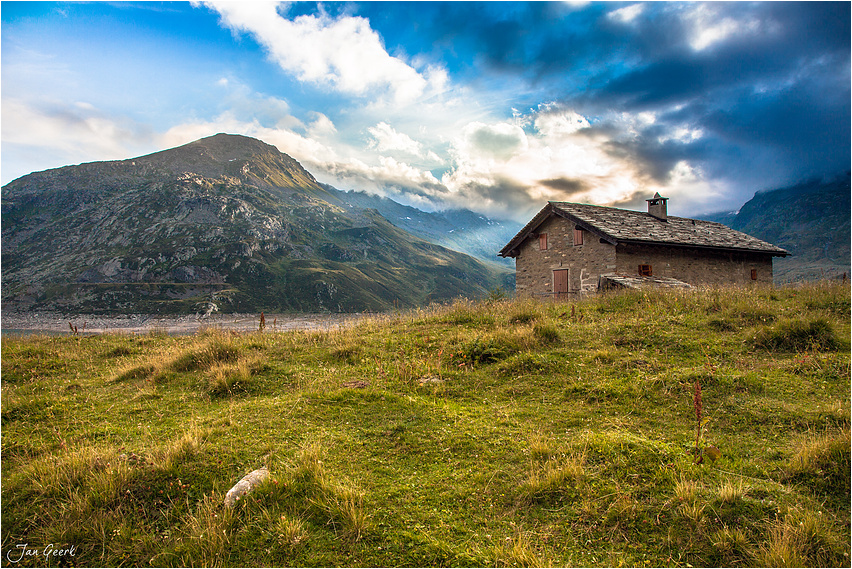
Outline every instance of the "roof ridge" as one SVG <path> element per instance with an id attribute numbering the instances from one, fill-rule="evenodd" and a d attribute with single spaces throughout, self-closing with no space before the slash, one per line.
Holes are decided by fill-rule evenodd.
<path id="1" fill-rule="evenodd" d="M 548 201 L 547 205 L 533 217 L 521 231 L 501 250 L 500 255 L 505 256 L 517 248 L 523 240 L 551 215 L 559 215 L 592 232 L 614 245 L 631 243 L 660 246 L 705 248 L 729 251 L 751 251 L 783 256 L 790 255 L 786 250 L 718 222 L 677 216 L 668 216 L 667 220 L 662 220 L 647 212 L 590 204 L 567 202 Z"/>

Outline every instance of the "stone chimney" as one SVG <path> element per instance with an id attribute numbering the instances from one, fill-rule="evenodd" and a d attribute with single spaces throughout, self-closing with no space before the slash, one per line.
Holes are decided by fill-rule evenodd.
<path id="1" fill-rule="evenodd" d="M 657 192 L 652 199 L 645 200 L 648 202 L 648 213 L 653 216 L 663 221 L 667 221 L 667 202 L 668 198 L 664 198 Z"/>

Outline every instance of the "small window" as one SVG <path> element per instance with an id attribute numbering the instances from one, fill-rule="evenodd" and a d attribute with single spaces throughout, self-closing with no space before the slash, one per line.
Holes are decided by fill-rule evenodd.
<path id="1" fill-rule="evenodd" d="M 645 276 L 649 277 L 652 276 L 652 266 L 648 264 L 641 264 L 643 265 L 639 265 L 638 270 L 639 276 Z"/>
<path id="2" fill-rule="evenodd" d="M 583 237 L 584 231 L 580 228 L 575 227 L 573 237 L 573 242 L 574 246 L 583 245 Z"/>
<path id="3" fill-rule="evenodd" d="M 547 235 L 548 234 L 544 233 L 539 235 L 539 242 L 540 250 L 546 250 L 548 249 L 547 242 Z"/>
<path id="4" fill-rule="evenodd" d="M 757 269 L 751 269 L 751 280 L 757 280 Z"/>

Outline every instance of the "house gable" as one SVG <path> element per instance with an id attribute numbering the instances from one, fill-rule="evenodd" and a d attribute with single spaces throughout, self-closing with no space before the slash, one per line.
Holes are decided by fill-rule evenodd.
<path id="1" fill-rule="evenodd" d="M 542 232 L 541 227 L 554 216 L 560 217 L 568 220 L 578 227 L 586 231 L 597 239 L 605 241 L 615 246 L 617 241 L 599 230 L 594 224 L 590 223 L 586 220 L 578 218 L 571 213 L 555 206 L 555 202 L 549 202 L 538 214 L 519 231 L 517 235 L 497 254 L 503 257 L 517 257 L 520 247 L 528 237 L 537 237 Z"/>
<path id="2" fill-rule="evenodd" d="M 600 273 L 613 272 L 616 268 L 615 247 L 573 221 L 568 216 L 551 215 L 518 237 L 514 256 L 516 260 L 516 290 L 520 295 L 543 296 L 556 296 L 597 290 Z M 576 243 L 575 238 L 577 228 L 583 232 L 582 244 Z M 541 235 L 547 235 L 547 249 L 540 247 Z"/>

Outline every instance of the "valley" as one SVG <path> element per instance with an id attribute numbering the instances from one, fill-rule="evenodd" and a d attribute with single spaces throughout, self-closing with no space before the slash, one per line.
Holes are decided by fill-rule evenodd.
<path id="1" fill-rule="evenodd" d="M 495 293 L 510 294 L 514 287 L 514 263 L 495 254 L 523 227 L 519 222 L 492 219 L 465 209 L 428 212 L 356 190 L 343 191 L 319 182 L 294 159 L 260 140 L 236 135 L 218 134 L 175 148 L 127 160 L 89 163 L 29 174 L 2 187 L 2 310 L 7 315 L 37 312 L 99 316 L 145 314 L 147 318 L 238 313 L 322 314 L 376 312 L 414 308 L 461 298 L 481 299 Z M 702 215 L 790 250 L 793 257 L 775 260 L 775 284 L 838 278 L 850 270 L 849 172 L 757 194 L 737 212 Z"/>

